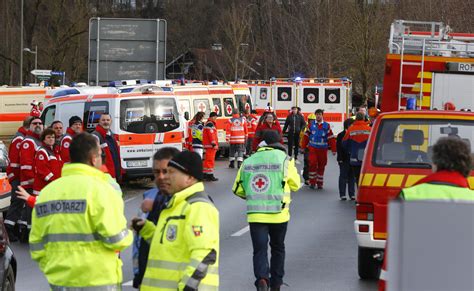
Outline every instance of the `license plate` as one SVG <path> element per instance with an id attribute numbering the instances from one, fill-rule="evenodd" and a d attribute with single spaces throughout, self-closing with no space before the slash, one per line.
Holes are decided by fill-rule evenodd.
<path id="1" fill-rule="evenodd" d="M 146 167 L 147 167 L 147 160 L 136 160 L 134 161 L 126 161 L 126 164 L 128 168 Z"/>

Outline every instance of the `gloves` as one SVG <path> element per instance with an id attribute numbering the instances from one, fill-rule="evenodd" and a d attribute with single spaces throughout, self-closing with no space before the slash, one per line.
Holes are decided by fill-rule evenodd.
<path id="1" fill-rule="evenodd" d="M 141 218 L 137 217 L 133 217 L 131 223 L 131 228 L 137 232 L 138 233 L 140 232 L 143 227 L 145 223 L 145 220 Z"/>

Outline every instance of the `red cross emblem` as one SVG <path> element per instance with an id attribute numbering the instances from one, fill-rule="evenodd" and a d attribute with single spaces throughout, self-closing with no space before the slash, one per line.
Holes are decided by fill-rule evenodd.
<path id="1" fill-rule="evenodd" d="M 314 101 L 316 97 L 315 94 L 311 93 L 310 92 L 307 96 L 307 100 L 311 102 L 315 102 Z"/>
<path id="2" fill-rule="evenodd" d="M 285 100 L 288 99 L 289 96 L 288 93 L 284 92 L 281 93 L 281 98 Z"/>
<path id="3" fill-rule="evenodd" d="M 206 111 L 206 105 L 202 102 L 201 101 L 198 105 L 198 107 L 199 111 L 204 112 Z"/>
<path id="4" fill-rule="evenodd" d="M 331 93 L 328 97 L 329 101 L 331 102 L 335 102 L 337 98 L 337 96 L 333 93 Z"/>
<path id="5" fill-rule="evenodd" d="M 261 92 L 260 97 L 260 99 L 266 99 L 266 93 L 265 92 Z"/>
<path id="6" fill-rule="evenodd" d="M 226 109 L 226 111 L 229 115 L 232 114 L 232 106 L 229 104 L 227 104 Z"/>
<path id="7" fill-rule="evenodd" d="M 219 107 L 218 105 L 214 105 L 214 112 L 218 114 L 219 114 L 219 110 L 220 112 Z"/>
<path id="8" fill-rule="evenodd" d="M 261 193 L 265 192 L 269 189 L 270 183 L 270 181 L 268 177 L 264 174 L 257 174 L 252 178 L 251 183 L 250 182 L 253 191 L 257 193 Z"/>

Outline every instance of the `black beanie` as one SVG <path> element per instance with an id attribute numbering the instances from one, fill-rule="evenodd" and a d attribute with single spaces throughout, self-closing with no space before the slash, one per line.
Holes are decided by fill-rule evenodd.
<path id="1" fill-rule="evenodd" d="M 71 127 L 74 123 L 79 122 L 82 124 L 82 119 L 80 117 L 76 116 L 72 116 L 69 120 L 69 127 Z"/>
<path id="2" fill-rule="evenodd" d="M 219 115 L 215 112 L 211 112 L 209 115 L 209 117 L 214 117 Z"/>
<path id="3" fill-rule="evenodd" d="M 195 178 L 200 181 L 204 180 L 203 179 L 203 166 L 201 157 L 196 153 L 187 151 L 183 151 L 177 155 L 169 161 L 168 165 L 177 169 Z"/>
<path id="4" fill-rule="evenodd" d="M 279 143 L 280 139 L 280 137 L 277 131 L 273 130 L 265 130 L 263 134 L 263 139 L 267 145 L 276 144 L 274 143 Z"/>

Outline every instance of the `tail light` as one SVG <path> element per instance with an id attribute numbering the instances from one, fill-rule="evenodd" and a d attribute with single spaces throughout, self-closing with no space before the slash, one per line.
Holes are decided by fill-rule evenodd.
<path id="1" fill-rule="evenodd" d="M 372 204 L 367 204 L 361 203 L 356 205 L 356 219 L 359 220 L 364 220 L 373 221 L 374 212 L 374 208 Z"/>

